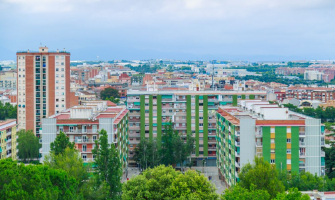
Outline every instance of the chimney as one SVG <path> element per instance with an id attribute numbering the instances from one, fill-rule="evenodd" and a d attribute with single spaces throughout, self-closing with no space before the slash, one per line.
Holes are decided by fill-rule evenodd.
<path id="1" fill-rule="evenodd" d="M 56 52 L 59 53 L 59 49 L 58 48 Z"/>
<path id="2" fill-rule="evenodd" d="M 64 53 L 66 51 L 64 47 L 63 49 Z"/>
<path id="3" fill-rule="evenodd" d="M 29 49 L 28 48 L 27 53 L 29 53 Z"/>

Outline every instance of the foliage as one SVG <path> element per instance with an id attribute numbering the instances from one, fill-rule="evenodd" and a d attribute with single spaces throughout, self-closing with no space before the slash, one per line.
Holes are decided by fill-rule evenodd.
<path id="1" fill-rule="evenodd" d="M 56 155 L 64 153 L 66 148 L 74 149 L 75 148 L 75 144 L 74 142 L 70 142 L 68 137 L 63 133 L 65 132 L 60 131 L 59 136 L 58 134 L 54 142 L 53 141 L 50 145 L 51 152 L 52 152 Z"/>
<path id="2" fill-rule="evenodd" d="M 209 182 L 207 178 L 193 170 L 188 170 L 183 174 L 174 170 L 171 166 L 167 167 L 160 165 L 160 166 L 150 169 L 145 170 L 142 175 L 137 176 L 132 178 L 123 185 L 123 190 L 122 199 L 186 199 L 218 199 L 218 196 L 215 191 L 215 187 Z"/>
<path id="3" fill-rule="evenodd" d="M 103 100 L 110 100 L 111 97 L 117 98 L 121 97 L 119 95 L 119 91 L 116 89 L 109 87 L 107 89 L 106 87 L 103 91 L 102 89 L 100 93 L 100 98 Z"/>
<path id="4" fill-rule="evenodd" d="M 77 193 L 78 189 L 78 183 L 75 178 L 68 176 L 66 172 L 62 170 L 58 169 L 52 169 L 45 165 L 30 165 L 18 164 L 10 159 L 2 159 L 0 162 L 0 199 L 25 199 L 30 200 L 41 199 L 45 200 L 50 199 L 82 199 L 80 194 Z"/>
<path id="5" fill-rule="evenodd" d="M 124 66 L 129 68 L 130 68 L 130 69 L 140 73 L 154 73 L 158 70 L 161 69 L 160 65 L 155 65 L 152 67 L 151 68 L 150 64 L 145 64 L 136 66 L 136 67 L 129 64 L 128 64 Z"/>
<path id="6" fill-rule="evenodd" d="M 328 107 L 324 110 L 323 108 L 319 106 L 319 107 L 315 109 L 313 108 L 305 108 L 301 109 L 291 104 L 283 104 L 285 108 L 286 107 L 290 109 L 289 110 L 306 115 L 312 117 L 316 118 L 320 118 L 322 122 L 330 121 L 334 121 L 335 119 L 335 108 L 333 107 Z M 325 127 L 329 130 L 331 130 L 329 125 Z"/>
<path id="7" fill-rule="evenodd" d="M 320 176 L 314 175 L 308 172 L 301 171 L 300 173 L 283 171 L 279 173 L 279 179 L 283 184 L 284 185 L 286 190 L 295 187 L 299 190 L 302 191 L 314 190 L 325 191 L 332 191 L 334 188 L 335 179 L 331 180 L 327 177 Z"/>
<path id="8" fill-rule="evenodd" d="M 21 161 L 23 158 L 23 162 L 27 162 L 28 159 L 29 163 L 32 159 L 38 159 L 39 157 L 39 149 L 41 148 L 41 144 L 39 142 L 39 138 L 35 136 L 35 135 L 32 130 L 24 131 L 26 130 L 20 130 L 18 133 L 18 156 Z"/>
<path id="9" fill-rule="evenodd" d="M 269 200 L 270 198 L 270 194 L 265 190 L 256 190 L 254 185 L 252 183 L 250 189 L 245 189 L 247 188 L 242 187 L 238 184 L 226 190 L 225 190 L 224 194 L 221 195 L 221 199 L 224 200 L 246 200 L 244 199 L 253 200 L 258 200 L 260 199 L 265 200 Z"/>
<path id="10" fill-rule="evenodd" d="M 327 176 L 331 179 L 335 178 L 335 147 L 333 146 L 330 147 L 332 148 L 323 148 L 323 149 L 325 152 L 325 168 Z"/>
<path id="11" fill-rule="evenodd" d="M 164 130 L 162 134 L 162 143 L 160 151 L 161 160 L 161 164 L 167 165 L 171 165 L 179 163 L 182 167 L 184 163 L 187 159 L 187 157 L 191 155 L 192 151 L 194 151 L 194 144 L 195 140 L 189 132 L 186 139 L 186 144 L 178 132 L 179 131 L 173 130 L 172 123 L 169 123 L 169 125 L 166 125 Z"/>
<path id="12" fill-rule="evenodd" d="M 13 106 L 9 103 L 8 102 L 4 104 L 0 101 L 0 120 L 11 119 L 16 119 L 17 117 L 17 106 Z"/>
<path id="13" fill-rule="evenodd" d="M 273 72 L 273 71 L 269 71 L 267 72 L 263 72 L 261 76 L 249 75 L 248 75 L 241 77 L 235 77 L 235 79 L 240 80 L 251 80 L 249 79 L 256 80 L 262 82 L 275 82 L 283 84 L 291 85 L 300 84 L 310 85 L 311 84 L 321 84 L 324 82 L 321 80 L 312 80 L 294 79 L 288 79 L 283 77 L 283 75 L 278 75 Z"/>
<path id="14" fill-rule="evenodd" d="M 106 182 L 98 183 L 98 180 L 96 176 L 94 176 L 89 179 L 89 180 L 85 182 L 81 188 L 81 192 L 83 195 L 85 200 L 103 200 L 108 199 L 109 195 L 109 187 L 107 183 Z"/>
<path id="15" fill-rule="evenodd" d="M 239 175 L 240 179 L 240 183 L 241 187 L 246 188 L 251 188 L 254 184 L 254 188 L 258 190 L 266 190 L 269 194 L 271 198 L 273 198 L 279 193 L 284 191 L 284 186 L 278 179 L 278 172 L 275 167 L 275 165 L 272 165 L 264 160 L 263 158 L 255 157 L 254 159 L 254 163 L 252 164 L 249 163 L 243 166 Z"/>
<path id="16" fill-rule="evenodd" d="M 286 194 L 286 192 L 280 193 L 278 193 L 275 199 L 276 200 L 310 200 L 310 198 L 308 194 L 304 194 L 304 195 L 296 188 L 290 188 Z"/>
<path id="17" fill-rule="evenodd" d="M 166 71 L 171 72 L 174 70 L 174 66 L 173 65 L 169 65 L 166 67 Z"/>
<path id="18" fill-rule="evenodd" d="M 186 143 L 182 136 L 175 129 L 174 131 L 171 123 L 166 126 L 162 134 L 162 141 L 161 146 L 159 149 L 156 140 L 151 141 L 145 138 L 142 139 L 135 149 L 134 160 L 140 164 L 142 169 L 146 169 L 149 167 L 154 167 L 160 164 L 164 164 L 165 166 L 179 164 L 183 167 L 183 165 L 187 159 L 191 154 L 194 150 L 195 138 L 190 134 L 192 133 L 187 134 L 186 139 Z"/>
<path id="19" fill-rule="evenodd" d="M 111 97 L 104 99 L 107 100 L 108 100 L 116 104 L 117 104 L 121 101 L 120 100 L 119 98 L 116 98 L 112 96 Z"/>
<path id="20" fill-rule="evenodd" d="M 78 181 L 80 185 L 87 179 L 88 179 L 88 171 L 87 167 L 84 166 L 83 161 L 81 157 L 79 152 L 75 149 L 67 147 L 64 152 L 57 155 L 53 152 L 50 152 L 50 155 L 46 155 L 43 163 L 53 169 L 61 169 L 65 171 L 71 176 L 73 177 Z"/>
<path id="21" fill-rule="evenodd" d="M 149 167 L 153 168 L 154 167 L 158 165 L 159 165 L 160 159 L 157 148 L 157 140 L 153 140 L 151 141 L 147 138 L 143 138 L 140 142 L 136 147 L 135 149 L 134 160 L 140 164 L 141 168 L 146 169 Z"/>
<path id="22" fill-rule="evenodd" d="M 108 139 L 107 132 L 103 129 L 99 132 L 100 136 L 96 142 L 95 148 L 91 151 L 95 157 L 94 161 L 97 167 L 95 173 L 97 180 L 97 187 L 102 187 L 101 184 L 107 183 L 109 190 L 109 197 L 115 199 L 119 199 L 121 194 L 122 187 L 121 183 L 122 173 L 122 166 L 118 152 L 114 145 L 108 145 Z"/>

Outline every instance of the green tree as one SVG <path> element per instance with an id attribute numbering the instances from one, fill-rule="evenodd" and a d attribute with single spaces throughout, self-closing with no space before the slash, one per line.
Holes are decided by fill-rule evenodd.
<path id="1" fill-rule="evenodd" d="M 177 163 L 179 163 L 182 168 L 184 163 L 187 159 L 195 149 L 195 138 L 191 136 L 193 135 L 190 133 L 188 133 L 186 137 L 186 143 L 181 136 L 174 138 L 174 147 L 175 155 L 176 159 L 175 159 Z"/>
<path id="2" fill-rule="evenodd" d="M 82 199 L 78 189 L 78 183 L 75 178 L 69 176 L 65 171 L 58 169 L 52 169 L 47 166 L 43 165 L 30 165 L 18 164 L 10 159 L 2 159 L 0 162 L 0 199 L 21 199 L 32 200 L 39 199 L 43 200 L 54 199 L 64 200 L 73 199 Z"/>
<path id="3" fill-rule="evenodd" d="M 24 131 L 26 130 L 20 130 L 18 133 L 18 156 L 20 160 L 23 160 L 23 162 L 31 161 L 33 159 L 38 159 L 39 157 L 39 149 L 41 148 L 41 144 L 39 142 L 39 138 L 35 136 L 35 135 L 32 130 Z"/>
<path id="4" fill-rule="evenodd" d="M 97 178 L 97 182 L 100 188 L 101 184 L 107 183 L 109 188 L 109 194 L 110 198 L 115 199 L 119 199 L 121 194 L 122 188 L 121 180 L 122 176 L 122 166 L 118 152 L 114 145 L 108 144 L 108 138 L 107 133 L 103 128 L 99 133 L 100 135 L 98 140 L 95 141 L 96 145 L 92 152 L 95 157 L 94 161 L 96 165 L 95 175 Z"/>
<path id="5" fill-rule="evenodd" d="M 117 98 L 121 97 L 119 95 L 119 91 L 116 89 L 109 87 L 107 88 L 106 88 L 100 92 L 100 98 L 103 100 L 107 100 L 112 97 Z"/>
<path id="6" fill-rule="evenodd" d="M 242 187 L 238 184 L 225 190 L 225 192 L 221 195 L 221 199 L 224 200 L 261 200 L 259 199 L 266 200 L 270 200 L 270 194 L 265 190 L 256 190 L 254 185 L 252 183 L 250 189 L 245 189 L 247 188 Z"/>
<path id="7" fill-rule="evenodd" d="M 332 179 L 333 178 L 335 178 L 335 147 L 333 146 L 330 148 L 324 148 L 325 154 L 325 166 L 326 172 L 328 177 Z"/>
<path id="8" fill-rule="evenodd" d="M 275 199 L 276 200 L 310 200 L 310 198 L 308 194 L 304 194 L 304 195 L 296 188 L 290 188 L 288 192 L 278 193 Z"/>
<path id="9" fill-rule="evenodd" d="M 275 165 L 272 165 L 264 160 L 263 158 L 255 157 L 254 159 L 254 163 L 252 164 L 249 163 L 243 166 L 239 175 L 240 179 L 240 183 L 241 187 L 243 187 L 247 189 L 252 187 L 253 184 L 256 190 L 265 190 L 269 193 L 271 198 L 275 198 L 278 192 L 279 193 L 280 193 L 284 191 L 284 186 L 280 180 L 279 182 L 278 176 L 278 172 L 275 167 Z"/>
<path id="10" fill-rule="evenodd" d="M 170 165 L 176 164 L 178 162 L 176 158 L 175 151 L 175 144 L 178 137 L 180 138 L 178 131 L 174 130 L 172 126 L 172 124 L 170 121 L 169 125 L 166 125 L 164 130 L 162 133 L 162 142 L 160 151 L 161 159 L 161 163 L 167 166 Z"/>
<path id="11" fill-rule="evenodd" d="M 11 119 L 16 119 L 17 117 L 17 106 L 13 106 L 9 103 L 8 102 L 4 104 L 0 101 L 0 120 Z"/>
<path id="12" fill-rule="evenodd" d="M 136 145 L 134 157 L 134 160 L 138 163 L 139 163 L 142 169 L 146 169 L 149 167 L 153 168 L 159 164 L 161 160 L 160 156 L 158 152 L 157 145 L 157 140 L 155 139 L 151 141 L 147 138 L 143 138 L 138 145 Z"/>
<path id="13" fill-rule="evenodd" d="M 114 103 L 118 104 L 120 101 L 120 99 L 118 98 L 116 98 L 112 96 L 113 97 L 107 98 L 104 100 L 108 100 Z"/>
<path id="14" fill-rule="evenodd" d="M 193 170 L 187 170 L 184 175 L 180 172 L 174 170 L 171 166 L 167 167 L 161 165 L 154 168 L 145 170 L 142 175 L 137 176 L 132 178 L 123 185 L 122 193 L 122 199 L 126 200 L 131 199 L 154 199 L 152 200 L 161 199 L 205 199 L 214 200 L 219 198 L 215 191 L 215 187 L 209 182 L 207 178 L 197 172 Z"/>
<path id="15" fill-rule="evenodd" d="M 71 149 L 73 149 L 75 148 L 75 144 L 74 142 L 70 142 L 68 137 L 63 133 L 65 132 L 60 131 L 60 134 L 56 137 L 55 141 L 50 144 L 50 148 L 52 152 L 56 155 L 63 153 L 67 147 Z"/>
<path id="16" fill-rule="evenodd" d="M 68 147 L 67 147 L 64 152 L 57 155 L 53 152 L 51 150 L 50 154 L 45 156 L 44 163 L 46 165 L 53 169 L 61 169 L 65 171 L 71 176 L 75 178 L 79 183 L 81 186 L 85 180 L 88 179 L 88 171 L 87 167 L 84 166 L 83 161 L 80 154 L 76 149 L 72 149 Z"/>

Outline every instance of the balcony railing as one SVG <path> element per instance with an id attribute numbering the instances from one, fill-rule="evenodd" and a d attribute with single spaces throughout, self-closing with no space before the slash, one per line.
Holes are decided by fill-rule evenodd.
<path id="1" fill-rule="evenodd" d="M 304 142 L 299 142 L 299 145 L 302 146 L 306 146 L 306 143 Z"/>
<path id="2" fill-rule="evenodd" d="M 98 133 L 98 130 L 93 130 L 95 131 L 88 129 L 89 130 L 77 129 L 75 130 L 61 130 L 65 133 L 74 134 L 93 134 Z M 60 131 L 60 130 L 58 130 L 57 132 L 59 135 Z"/>
<path id="3" fill-rule="evenodd" d="M 299 167 L 305 167 L 305 163 L 299 163 Z"/>
<path id="4" fill-rule="evenodd" d="M 235 141 L 235 146 L 240 146 L 240 142 Z"/>
<path id="5" fill-rule="evenodd" d="M 262 147 L 262 142 L 256 142 L 256 147 Z"/>
<path id="6" fill-rule="evenodd" d="M 301 153 L 301 151 L 299 155 L 301 156 L 305 156 L 305 153 Z"/>

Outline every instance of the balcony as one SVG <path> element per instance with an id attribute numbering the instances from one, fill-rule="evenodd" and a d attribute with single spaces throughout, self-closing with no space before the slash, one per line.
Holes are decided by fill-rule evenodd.
<path id="1" fill-rule="evenodd" d="M 83 160 L 83 162 L 94 162 L 94 159 L 92 158 L 82 158 Z"/>
<path id="2" fill-rule="evenodd" d="M 305 167 L 305 163 L 299 163 L 299 167 Z"/>
<path id="3" fill-rule="evenodd" d="M 325 157 L 325 152 L 323 151 L 321 151 L 321 157 Z"/>
<path id="4" fill-rule="evenodd" d="M 240 167 L 240 162 L 236 162 L 235 160 L 235 167 Z"/>
<path id="5" fill-rule="evenodd" d="M 305 132 L 299 132 L 299 137 L 305 137 L 305 135 L 306 137 Z"/>
<path id="6" fill-rule="evenodd" d="M 256 134 L 256 138 L 262 138 L 262 132 L 260 131 L 258 132 L 256 132 L 255 136 Z"/>
<path id="7" fill-rule="evenodd" d="M 235 150 L 235 155 L 236 157 L 240 157 L 240 152 L 236 152 Z"/>
<path id="8" fill-rule="evenodd" d="M 235 146 L 240 146 L 240 142 L 235 141 Z"/>
<path id="9" fill-rule="evenodd" d="M 255 145 L 256 143 L 256 147 L 262 147 L 262 142 L 256 142 Z"/>
<path id="10" fill-rule="evenodd" d="M 306 143 L 304 142 L 299 142 L 299 146 L 306 146 Z"/>
<path id="11" fill-rule="evenodd" d="M 78 139 L 72 140 L 74 139 L 70 140 L 70 142 L 74 142 L 79 144 L 86 143 L 95 143 L 96 138 L 94 141 L 93 138 L 87 138 L 85 139 Z"/>
<path id="12" fill-rule="evenodd" d="M 237 131 L 235 132 L 236 136 L 240 136 L 240 131 Z"/>
<path id="13" fill-rule="evenodd" d="M 61 130 L 65 133 L 72 134 L 97 134 L 98 132 L 98 130 L 89 130 L 78 129 L 74 130 Z M 57 133 L 58 135 L 60 132 L 60 130 L 58 130 Z"/>
<path id="14" fill-rule="evenodd" d="M 301 157 L 305 157 L 307 155 L 303 152 L 300 152 L 299 156 Z"/>

